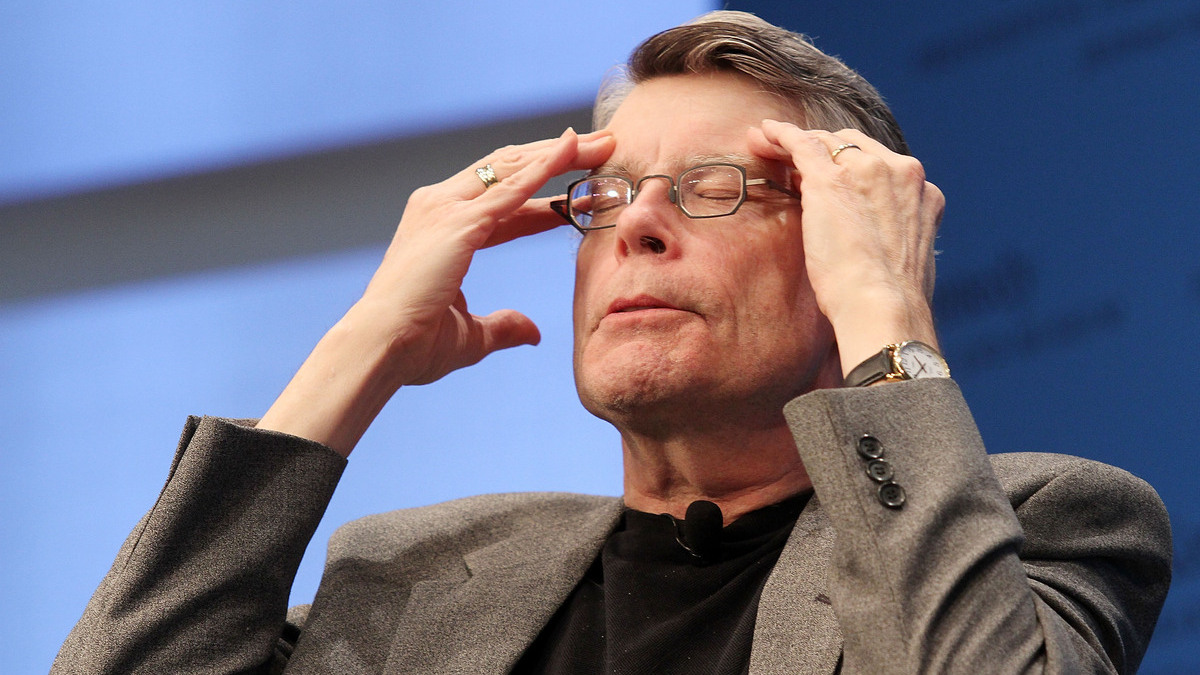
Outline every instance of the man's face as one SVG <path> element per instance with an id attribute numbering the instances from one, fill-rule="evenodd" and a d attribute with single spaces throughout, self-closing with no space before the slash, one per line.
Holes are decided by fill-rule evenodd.
<path id="1" fill-rule="evenodd" d="M 805 271 L 799 202 L 764 186 L 748 187 L 748 198 L 735 215 L 711 219 L 689 219 L 668 201 L 666 181 L 651 179 L 619 217 L 615 228 L 589 232 L 578 250 L 574 307 L 576 381 L 581 400 L 590 411 L 615 423 L 665 424 L 688 417 L 719 423 L 715 416 L 744 418 L 741 423 L 777 423 L 786 400 L 811 389 L 837 365 L 830 326 L 818 310 Z M 636 86 L 607 125 L 617 141 L 613 156 L 595 173 L 617 173 L 635 180 L 649 174 L 675 175 L 705 161 L 727 161 L 745 166 L 749 177 L 789 182 L 786 166 L 751 155 L 746 132 L 765 118 L 788 120 L 795 115 L 749 80 L 730 74 L 666 76 Z"/>

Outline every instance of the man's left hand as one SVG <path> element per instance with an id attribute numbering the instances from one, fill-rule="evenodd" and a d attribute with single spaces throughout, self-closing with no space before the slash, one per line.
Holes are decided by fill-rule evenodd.
<path id="1" fill-rule="evenodd" d="M 945 205 L 943 193 L 926 179 L 922 163 L 910 156 L 897 154 L 857 129 L 844 129 L 835 133 L 822 130 L 804 130 L 793 124 L 764 119 L 761 127 L 749 130 L 751 148 L 761 156 L 793 166 L 792 186 L 801 194 L 803 244 L 807 271 L 819 307 L 834 327 L 844 374 L 888 344 L 914 339 L 936 346 L 931 307 L 934 279 L 934 243 Z"/>

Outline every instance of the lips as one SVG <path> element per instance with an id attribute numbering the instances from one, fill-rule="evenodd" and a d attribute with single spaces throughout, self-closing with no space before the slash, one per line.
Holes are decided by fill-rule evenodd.
<path id="1" fill-rule="evenodd" d="M 627 298 L 619 298 L 611 303 L 606 311 L 606 315 L 631 312 L 642 310 L 661 309 L 676 310 L 680 309 L 671 303 L 645 294 Z"/>

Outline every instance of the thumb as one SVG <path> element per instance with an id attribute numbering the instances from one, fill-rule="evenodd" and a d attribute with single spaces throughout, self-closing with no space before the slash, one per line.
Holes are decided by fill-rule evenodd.
<path id="1" fill-rule="evenodd" d="M 538 344 L 541 338 L 539 330 L 532 320 L 515 310 L 499 310 L 478 319 L 482 332 L 482 348 L 485 355 L 500 350 L 527 344 L 532 345 Z"/>

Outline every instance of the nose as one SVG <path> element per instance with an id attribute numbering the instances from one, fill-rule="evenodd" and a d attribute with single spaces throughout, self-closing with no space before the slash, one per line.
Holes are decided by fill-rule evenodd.
<path id="1" fill-rule="evenodd" d="M 615 228 L 618 257 L 646 253 L 660 256 L 674 252 L 679 243 L 673 225 L 681 214 L 675 206 L 675 188 L 669 176 L 652 175 L 641 178 L 637 184 L 633 201 L 618 216 Z"/>

